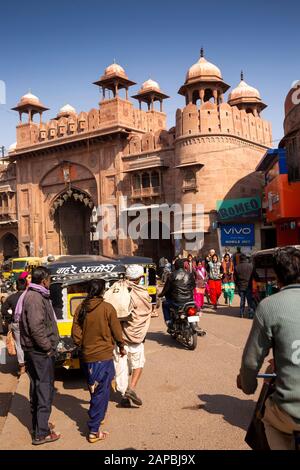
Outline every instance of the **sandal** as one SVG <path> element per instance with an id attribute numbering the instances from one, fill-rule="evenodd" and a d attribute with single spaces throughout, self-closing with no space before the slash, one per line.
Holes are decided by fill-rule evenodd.
<path id="1" fill-rule="evenodd" d="M 110 434 L 106 431 L 100 431 L 97 433 L 89 433 L 88 438 L 88 442 L 90 443 L 94 443 L 98 441 L 105 440 L 108 436 Z"/>
<path id="2" fill-rule="evenodd" d="M 55 427 L 55 424 L 50 422 L 48 422 L 48 426 L 49 426 L 50 433 L 54 431 Z M 34 439 L 34 432 L 32 429 L 31 434 L 31 435 Z"/>
<path id="3" fill-rule="evenodd" d="M 32 443 L 34 445 L 40 445 L 56 441 L 59 439 L 60 439 L 61 435 L 52 431 L 51 433 L 43 438 L 33 438 Z"/>

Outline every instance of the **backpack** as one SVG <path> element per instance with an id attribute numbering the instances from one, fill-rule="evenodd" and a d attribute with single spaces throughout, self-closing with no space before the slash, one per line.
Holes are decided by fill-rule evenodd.
<path id="1" fill-rule="evenodd" d="M 105 292 L 104 296 L 104 300 L 112 305 L 115 309 L 117 313 L 118 320 L 124 321 L 128 320 L 131 314 L 132 306 L 132 302 L 130 292 L 130 290 L 126 284 L 127 281 L 121 280 L 116 282 Z"/>

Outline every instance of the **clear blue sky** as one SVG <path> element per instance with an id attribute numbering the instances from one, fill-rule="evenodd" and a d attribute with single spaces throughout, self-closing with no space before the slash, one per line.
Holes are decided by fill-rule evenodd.
<path id="1" fill-rule="evenodd" d="M 250 85 L 257 87 L 268 107 L 262 115 L 273 123 L 273 139 L 281 139 L 283 132 L 282 128 L 284 99 L 293 81 L 300 79 L 299 47 L 300 43 L 300 3 L 295 0 L 287 0 L 283 2 L 267 0 L 238 1 L 166 0 L 129 0 L 125 1 L 79 0 L 55 0 L 44 2 L 29 0 L 22 2 L 12 1 L 1 2 L 0 53 L 0 80 L 5 81 L 7 89 L 7 105 L 0 105 L 0 145 L 8 146 L 15 141 L 15 127 L 18 121 L 17 113 L 8 110 L 30 89 L 51 109 L 44 116 L 48 119 L 55 116 L 62 105 L 69 103 L 75 107 L 77 111 L 88 110 L 96 106 L 99 100 L 99 92 L 93 83 L 114 60 L 124 67 L 130 79 L 138 83 L 130 92 L 136 92 L 141 83 L 150 77 L 159 82 L 162 89 L 172 97 L 165 104 L 169 127 L 174 125 L 176 108 L 184 106 L 184 99 L 176 93 L 184 80 L 187 69 L 198 60 L 200 47 L 204 46 L 206 58 L 217 65 L 222 71 L 224 80 L 233 87 L 239 82 L 240 70 L 244 69 L 245 79 Z"/>

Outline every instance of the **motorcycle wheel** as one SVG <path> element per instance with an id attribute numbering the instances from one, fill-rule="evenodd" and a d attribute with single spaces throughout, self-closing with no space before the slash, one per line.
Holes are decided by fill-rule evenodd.
<path id="1" fill-rule="evenodd" d="M 188 339 L 186 340 L 187 346 L 189 350 L 195 350 L 197 345 L 197 332 L 196 332 L 191 328 L 190 327 Z"/>

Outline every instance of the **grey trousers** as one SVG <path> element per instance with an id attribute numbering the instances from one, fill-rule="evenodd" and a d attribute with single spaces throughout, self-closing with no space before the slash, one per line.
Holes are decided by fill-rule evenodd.
<path id="1" fill-rule="evenodd" d="M 19 323 L 12 323 L 11 326 L 15 342 L 16 351 L 17 353 L 17 357 L 19 365 L 23 365 L 25 361 L 24 358 L 24 352 L 22 349 L 20 341 L 20 334 Z"/>

